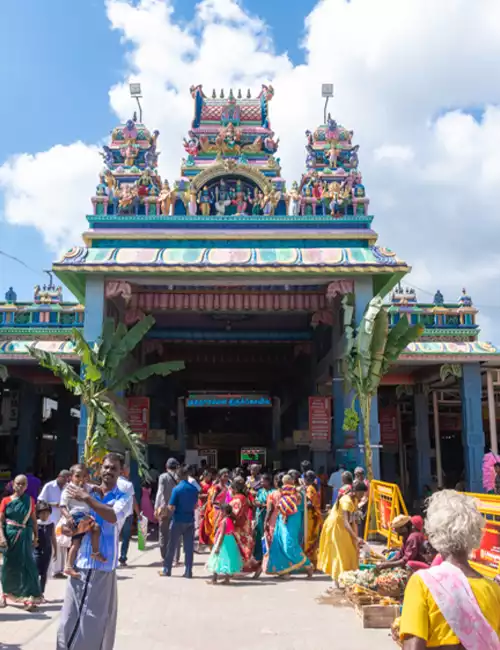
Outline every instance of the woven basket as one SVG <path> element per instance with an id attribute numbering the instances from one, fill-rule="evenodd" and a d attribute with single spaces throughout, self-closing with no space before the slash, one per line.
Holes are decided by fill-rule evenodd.
<path id="1" fill-rule="evenodd" d="M 397 600 L 401 599 L 401 588 L 399 584 L 390 585 L 384 584 L 377 584 L 377 590 L 380 595 L 384 597 L 388 597 Z"/>

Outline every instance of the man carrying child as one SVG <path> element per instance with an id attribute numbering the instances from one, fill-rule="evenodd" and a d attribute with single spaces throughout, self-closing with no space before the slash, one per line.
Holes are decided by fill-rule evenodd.
<path id="1" fill-rule="evenodd" d="M 101 561 L 94 552 L 90 535 L 86 533 L 81 541 L 76 560 L 76 567 L 79 578 L 71 576 L 67 583 L 66 593 L 61 615 L 57 641 L 57 650 L 90 650 L 95 648 L 101 650 L 112 650 L 114 646 L 117 616 L 117 587 L 116 570 L 118 562 L 118 540 L 120 528 L 126 516 L 129 506 L 129 498 L 118 489 L 117 480 L 121 472 L 123 460 L 119 454 L 110 453 L 105 456 L 101 468 L 101 484 L 98 490 L 91 493 L 82 486 L 72 483 L 67 487 L 68 497 L 73 501 L 83 503 L 89 508 L 90 514 L 100 527 L 99 544 L 99 553 L 106 561 Z"/>

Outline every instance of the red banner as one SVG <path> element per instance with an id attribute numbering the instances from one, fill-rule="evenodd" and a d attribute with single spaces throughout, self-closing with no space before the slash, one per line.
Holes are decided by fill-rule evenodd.
<path id="1" fill-rule="evenodd" d="M 127 402 L 128 422 L 131 428 L 136 434 L 140 435 L 141 439 L 145 442 L 148 434 L 149 426 L 150 401 L 148 397 L 128 397 Z"/>
<path id="2" fill-rule="evenodd" d="M 331 438 L 331 397 L 309 397 L 309 426 L 311 441 L 329 441 Z"/>
<path id="3" fill-rule="evenodd" d="M 397 413 L 397 406 L 385 406 L 379 408 L 379 418 L 381 442 L 382 445 L 393 446 L 398 446 Z"/>

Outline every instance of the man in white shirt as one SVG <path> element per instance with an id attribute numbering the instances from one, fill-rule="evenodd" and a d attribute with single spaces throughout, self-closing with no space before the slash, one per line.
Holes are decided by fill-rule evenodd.
<path id="1" fill-rule="evenodd" d="M 71 474 L 68 470 L 61 470 L 56 479 L 45 484 L 42 489 L 38 497 L 38 501 L 42 500 L 46 502 L 51 506 L 52 510 L 48 521 L 56 526 L 62 516 L 59 507 L 62 493 L 70 478 Z M 50 571 L 53 578 L 65 577 L 63 573 L 65 562 L 67 549 L 60 547 L 56 557 L 53 556 Z"/>
<path id="2" fill-rule="evenodd" d="M 140 512 L 135 496 L 135 491 L 132 482 L 128 480 L 130 469 L 124 465 L 122 473 L 117 480 L 117 488 L 127 496 L 127 506 L 125 510 L 125 518 L 121 528 L 122 541 L 120 550 L 119 563 L 122 567 L 127 565 L 127 555 L 131 536 L 133 520 L 133 515 L 134 511 L 139 518 Z"/>

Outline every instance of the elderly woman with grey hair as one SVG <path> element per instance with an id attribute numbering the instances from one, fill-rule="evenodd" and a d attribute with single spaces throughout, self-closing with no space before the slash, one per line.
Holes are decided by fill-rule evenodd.
<path id="1" fill-rule="evenodd" d="M 470 552 L 480 544 L 484 520 L 472 498 L 452 490 L 444 490 L 433 495 L 428 502 L 426 529 L 430 542 L 443 558 L 443 564 L 416 573 L 412 576 L 406 588 L 400 630 L 404 650 L 422 650 L 426 648 L 437 648 L 475 650 L 500 650 L 500 585 L 483 577 L 471 568 L 468 559 Z"/>

